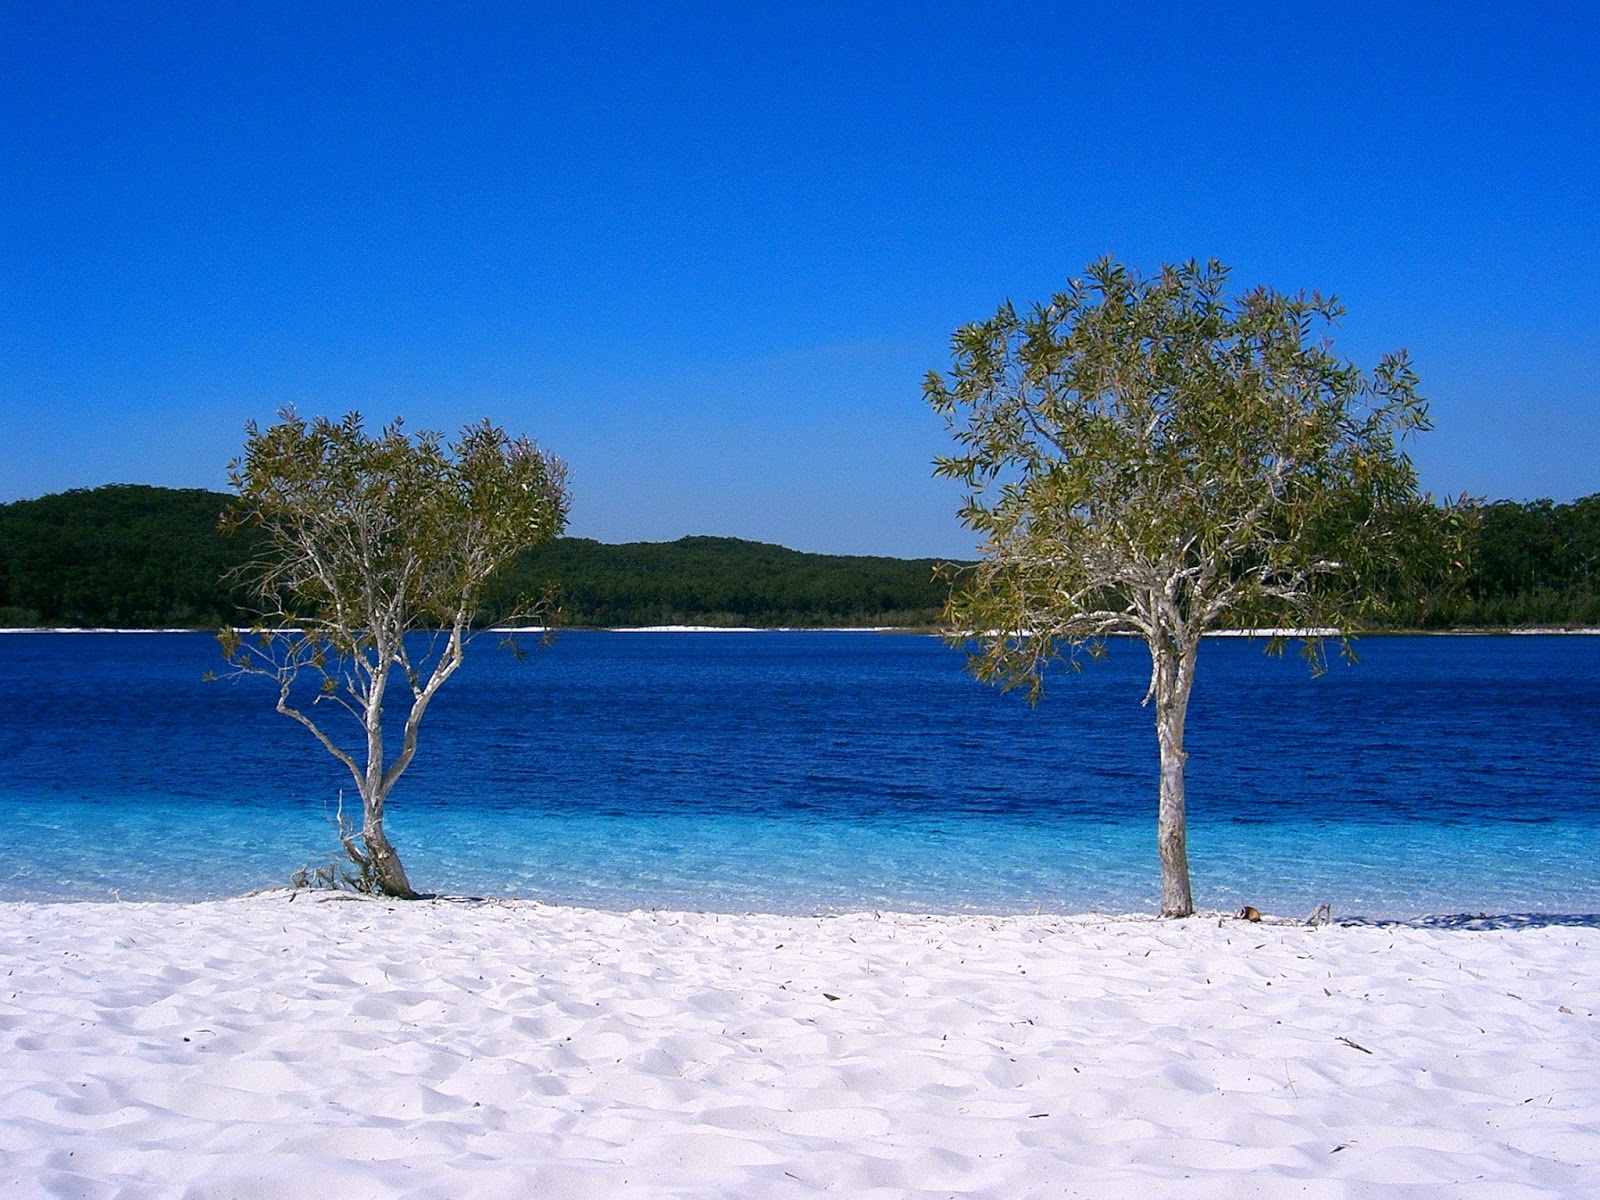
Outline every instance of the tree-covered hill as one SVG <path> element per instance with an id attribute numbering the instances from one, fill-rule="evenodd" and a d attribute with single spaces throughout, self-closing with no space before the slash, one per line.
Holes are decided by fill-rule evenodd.
<path id="1" fill-rule="evenodd" d="M 491 616 L 507 613 L 554 584 L 567 625 L 701 624 L 779 626 L 932 624 L 943 602 L 944 586 L 933 581 L 934 561 L 810 554 L 731 538 L 691 537 L 674 542 L 607 545 L 586 539 L 565 539 L 517 560 L 491 584 Z M 248 529 L 227 537 L 217 527 L 230 496 L 197 489 L 176 490 L 136 485 L 111 485 L 0 505 L 0 626 L 212 626 L 249 620 L 240 610 L 243 594 L 225 580 L 258 546 Z"/>
<path id="2" fill-rule="evenodd" d="M 565 623 L 602 626 L 678 623 L 764 626 L 927 625 L 936 622 L 948 587 L 934 580 L 935 560 L 809 554 L 778 546 L 720 537 L 686 537 L 673 542 L 611 545 L 570 537 L 523 557 L 493 583 L 491 604 L 503 610 L 512 596 L 537 596 L 546 581 L 558 584 Z"/>
<path id="3" fill-rule="evenodd" d="M 932 625 L 943 603 L 946 587 L 932 578 L 936 560 L 817 555 L 732 538 L 690 537 L 673 542 L 609 545 L 578 538 L 563 539 L 516 561 L 490 585 L 491 616 L 503 614 L 555 584 L 565 623 L 577 626 L 700 624 L 765 626 Z M 231 497 L 204 490 L 111 485 L 0 505 L 0 626 L 179 626 L 205 628 L 244 621 L 241 591 L 225 582 L 230 572 L 252 555 L 257 543 L 249 530 L 223 536 L 216 525 Z M 1429 627 L 1600 626 L 1600 493 L 1570 503 L 1497 501 L 1479 506 L 1465 576 L 1456 595 L 1439 597 L 1407 623 Z"/>
<path id="4" fill-rule="evenodd" d="M 75 490 L 0 506 L 0 625 L 138 626 L 215 626 L 234 618 L 239 597 L 223 578 L 251 554 L 256 540 L 247 533 L 231 539 L 218 532 L 218 521 L 230 497 L 199 489 L 169 489 L 138 485 L 110 485 L 89 490 Z"/>

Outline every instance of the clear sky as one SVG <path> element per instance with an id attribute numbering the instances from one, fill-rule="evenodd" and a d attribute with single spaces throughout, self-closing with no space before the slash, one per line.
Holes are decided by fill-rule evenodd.
<path id="1" fill-rule="evenodd" d="M 960 489 L 929 474 L 947 433 L 919 396 L 923 373 L 947 365 L 951 331 L 1000 304 L 1045 299 L 1091 259 L 1109 253 L 1145 270 L 1190 257 L 1222 259 L 1240 283 L 1336 292 L 1350 308 L 1336 345 L 1363 365 L 1401 345 L 1412 351 L 1438 427 L 1414 446 L 1425 486 L 1438 492 L 1566 500 L 1600 489 L 1600 5 L 1570 4 L 887 5 L 303 4 L 63 4 L 6 5 L 0 31 L 0 501 L 116 481 L 220 488 L 248 417 L 267 421 L 281 405 L 449 430 L 486 415 L 570 461 L 574 533 L 614 542 L 712 532 L 849 553 L 965 554 L 972 544 L 954 518 Z"/>

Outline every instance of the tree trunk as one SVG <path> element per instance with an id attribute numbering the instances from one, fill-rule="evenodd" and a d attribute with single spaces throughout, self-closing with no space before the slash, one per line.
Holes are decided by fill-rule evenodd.
<path id="1" fill-rule="evenodd" d="M 369 689 L 365 699 L 365 721 L 367 736 L 367 761 L 362 790 L 363 802 L 363 822 L 362 837 L 367 863 L 377 888 L 386 895 L 404 899 L 417 898 L 397 853 L 387 838 L 383 826 L 383 806 L 392 780 L 385 769 L 382 709 L 388 682 L 389 664 L 396 655 L 381 637 L 376 644 Z"/>
<path id="2" fill-rule="evenodd" d="M 1184 772 L 1187 755 L 1183 747 L 1187 704 L 1193 681 L 1197 646 L 1188 642 L 1176 644 L 1166 640 L 1152 646 L 1157 731 L 1160 750 L 1160 773 L 1158 823 L 1158 851 L 1161 868 L 1161 917 L 1188 917 L 1194 912 L 1186 847 L 1186 818 Z"/>
<path id="3" fill-rule="evenodd" d="M 383 832 L 382 799 L 375 803 L 364 804 L 364 818 L 362 836 L 366 855 L 375 881 L 380 891 L 387 895 L 403 899 L 418 899 L 418 894 L 413 889 L 398 855 Z"/>

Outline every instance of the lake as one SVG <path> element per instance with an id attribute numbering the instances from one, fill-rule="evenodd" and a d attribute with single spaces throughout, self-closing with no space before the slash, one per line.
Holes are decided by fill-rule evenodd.
<path id="1" fill-rule="evenodd" d="M 1141 644 L 1115 641 L 1108 661 L 1056 672 L 1038 708 L 972 680 L 960 652 L 931 637 L 861 633 L 572 633 L 518 661 L 485 635 L 429 712 L 417 761 L 390 798 L 390 833 L 419 889 L 462 894 L 519 896 L 603 907 L 798 912 L 858 910 L 1154 912 L 1157 898 L 1154 714 L 1141 706 L 1149 665 Z M 1313 679 L 1294 653 L 1275 660 L 1244 638 L 1205 643 L 1188 723 L 1190 848 L 1197 906 L 1303 915 L 1325 901 L 1337 916 L 1402 917 L 1430 913 L 1600 913 L 1600 637 L 1373 637 L 1358 643 L 1362 661 Z M 301 728 L 272 711 L 274 689 L 259 679 L 204 681 L 222 663 L 214 640 L 202 634 L 28 634 L 0 636 L 0 899 L 205 899 L 283 883 L 296 866 L 328 862 L 336 846 L 330 819 L 349 777 Z"/>

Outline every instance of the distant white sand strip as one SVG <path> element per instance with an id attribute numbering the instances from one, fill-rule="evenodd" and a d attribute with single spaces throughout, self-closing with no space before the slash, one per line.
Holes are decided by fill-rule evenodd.
<path id="1" fill-rule="evenodd" d="M 1210 638 L 1231 638 L 1264 639 L 1278 638 L 1291 639 L 1320 639 L 1340 637 L 1343 631 L 1336 627 L 1261 627 L 1245 629 L 1219 629 L 1207 631 L 1203 636 Z"/>
<path id="2" fill-rule="evenodd" d="M 279 894 L 197 905 L 0 905 L 0 1193 L 10 1197 L 542 1197 L 1158 1197 L 1566 1197 L 1595 1194 L 1600 1162 L 1600 930 L 1578 926 L 1490 930 L 1252 925 L 1231 920 L 856 915 L 821 918 L 601 912 L 518 904 L 331 902 Z"/>
<path id="3" fill-rule="evenodd" d="M 756 627 L 684 625 L 660 625 L 658 626 L 622 626 L 611 628 L 608 632 L 621 633 L 749 633 L 770 632 Z"/>
<path id="4" fill-rule="evenodd" d="M 900 628 L 891 626 L 811 627 L 753 627 L 686 625 L 662 625 L 658 626 L 622 626 L 609 629 L 612 633 L 780 633 L 870 633 L 901 632 Z"/>

